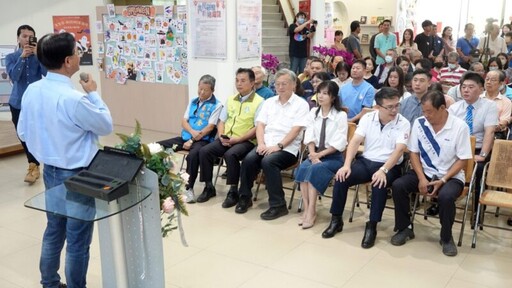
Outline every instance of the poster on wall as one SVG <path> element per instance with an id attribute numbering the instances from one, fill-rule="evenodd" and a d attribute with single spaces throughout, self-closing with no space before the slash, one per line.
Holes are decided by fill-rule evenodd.
<path id="1" fill-rule="evenodd" d="M 76 43 L 77 48 L 82 55 L 80 59 L 80 65 L 93 65 L 93 60 L 90 31 L 89 16 L 53 16 L 53 23 L 54 33 L 69 32 L 75 37 Z"/>
<path id="2" fill-rule="evenodd" d="M 188 84 L 188 62 L 186 28 L 186 17 L 182 21 L 172 13 L 156 14 L 154 6 L 132 5 L 125 8 L 121 14 L 117 14 L 112 17 L 108 15 L 103 15 L 103 29 L 104 41 L 102 49 L 103 53 L 103 66 L 101 67 L 105 72 L 106 77 L 114 80 L 120 84 L 124 84 L 128 80 L 152 83 Z"/>
<path id="3" fill-rule="evenodd" d="M 6 56 L 9 54 L 14 52 L 16 47 L 15 45 L 0 45 L 0 107 L 7 105 L 12 89 L 12 85 L 8 74 L 6 70 Z M 3 111 L 1 107 L 0 109 L 2 111 Z"/>
<path id="4" fill-rule="evenodd" d="M 193 58 L 199 58 L 222 59 L 227 59 L 227 41 L 226 37 L 227 33 L 226 9 L 224 0 L 189 0 L 189 10 L 191 27 L 193 27 L 192 40 L 191 47 L 193 47 Z"/>
<path id="5" fill-rule="evenodd" d="M 237 0 L 237 60 L 253 58 L 259 58 L 261 53 L 261 33 L 262 29 L 261 14 L 262 8 L 261 1 L 257 0 Z"/>

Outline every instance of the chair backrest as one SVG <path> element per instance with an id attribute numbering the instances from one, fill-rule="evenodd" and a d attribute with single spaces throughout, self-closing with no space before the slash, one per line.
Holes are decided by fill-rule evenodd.
<path id="1" fill-rule="evenodd" d="M 352 122 L 348 122 L 348 128 L 347 137 L 348 143 L 350 142 L 352 138 L 355 133 L 356 127 L 357 129 L 357 124 L 356 124 Z"/>
<path id="2" fill-rule="evenodd" d="M 496 139 L 493 146 L 491 158 L 489 165 L 487 174 L 485 184 L 489 186 L 500 187 L 508 189 L 512 189 L 512 167 L 510 163 L 512 159 L 512 141 L 508 140 L 504 140 Z"/>
<path id="3" fill-rule="evenodd" d="M 472 153 L 472 159 L 469 159 L 467 162 L 466 167 L 463 168 L 465 175 L 465 182 L 470 184 L 471 180 L 475 162 L 474 161 L 474 153 L 476 146 L 476 137 L 474 136 L 470 136 L 471 149 Z"/>

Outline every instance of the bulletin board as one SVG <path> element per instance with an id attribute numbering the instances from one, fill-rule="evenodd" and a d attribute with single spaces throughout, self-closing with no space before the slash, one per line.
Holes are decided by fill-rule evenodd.
<path id="1" fill-rule="evenodd" d="M 159 38 L 158 29 L 149 29 L 148 33 L 143 33 L 144 41 L 133 40 L 125 44 L 121 41 L 123 36 L 127 38 L 127 33 L 117 33 L 106 32 L 125 29 L 127 21 L 123 22 L 127 16 L 122 14 L 127 6 L 115 6 L 115 18 L 110 18 L 106 6 L 97 6 L 96 11 L 96 22 L 98 45 L 97 51 L 99 65 L 102 96 L 109 108 L 115 125 L 134 127 L 136 118 L 144 129 L 167 132 L 177 136 L 181 130 L 181 120 L 188 103 L 188 68 L 186 64 L 186 38 L 185 27 L 183 27 L 183 47 L 178 46 L 176 40 L 180 33 L 176 33 L 173 44 L 165 41 L 162 46 Z M 164 20 L 164 6 L 151 6 L 155 16 L 153 21 L 156 28 L 157 19 Z M 122 43 L 121 47 L 112 47 L 114 51 L 111 58 L 107 56 L 109 47 L 114 43 Z M 138 69 L 137 65 L 142 65 L 139 71 L 128 71 L 127 63 L 133 63 L 133 69 Z M 117 69 L 112 65 L 113 57 L 116 53 L 115 48 L 118 52 Z M 176 58 L 169 58 L 171 54 L 167 51 L 174 51 L 181 54 Z M 144 30 L 146 23 L 152 25 L 151 18 L 146 17 L 149 21 L 141 20 Z M 108 19 L 114 19 L 121 22 L 113 27 Z M 139 47 L 144 53 L 143 58 L 139 59 L 138 54 Z M 138 25 L 137 17 L 128 23 Z M 162 71 L 162 78 L 158 80 L 158 71 Z M 137 37 L 137 26 L 135 32 L 130 34 Z M 145 58 L 146 51 L 150 53 L 149 58 Z M 120 83 L 124 76 L 126 80 L 124 84 Z M 129 49 L 129 57 L 124 52 Z M 104 27 L 105 23 L 109 24 L 108 28 Z M 178 70 L 180 75 L 174 74 Z M 148 38 L 148 46 L 145 45 Z M 161 53 L 165 52 L 165 58 Z M 174 79 L 169 73 L 173 73 Z M 165 35 L 166 40 L 169 35 Z M 151 55 L 154 51 L 156 55 Z M 126 75 L 121 74 L 126 71 Z M 121 69 L 124 65 L 125 69 Z"/>

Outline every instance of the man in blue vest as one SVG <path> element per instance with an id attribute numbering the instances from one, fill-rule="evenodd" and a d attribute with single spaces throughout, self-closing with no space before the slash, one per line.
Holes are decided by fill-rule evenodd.
<path id="1" fill-rule="evenodd" d="M 182 131 L 181 136 L 157 142 L 167 148 L 172 148 L 176 151 L 184 150 L 188 150 L 190 154 L 186 157 L 187 163 L 187 168 L 186 172 L 190 175 L 186 188 L 185 194 L 187 203 L 195 203 L 195 197 L 193 187 L 198 174 L 199 162 L 199 150 L 214 140 L 216 131 L 215 130 L 222 106 L 213 94 L 216 80 L 213 76 L 207 74 L 201 77 L 198 84 L 198 97 L 192 100 L 185 111 L 182 121 Z"/>

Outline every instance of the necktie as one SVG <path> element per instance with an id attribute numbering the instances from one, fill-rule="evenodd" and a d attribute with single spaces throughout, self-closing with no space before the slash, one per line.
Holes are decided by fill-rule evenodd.
<path id="1" fill-rule="evenodd" d="M 470 134 L 473 135 L 473 113 L 474 107 L 471 105 L 470 104 L 467 108 L 466 112 L 466 116 L 465 120 L 468 126 L 469 126 Z"/>
<path id="2" fill-rule="evenodd" d="M 326 129 L 326 123 L 328 118 L 323 118 L 320 135 L 319 144 L 317 152 L 321 152 L 321 151 L 326 149 L 325 145 Z"/>

